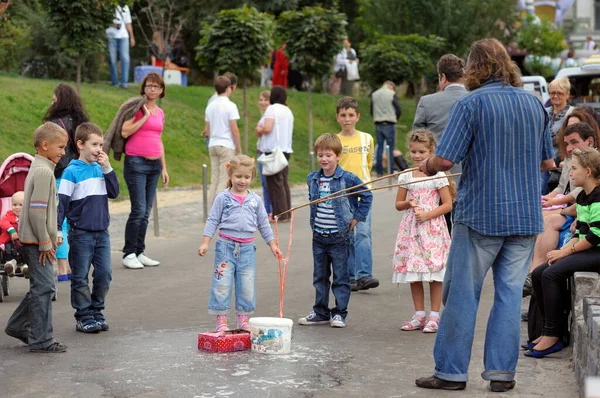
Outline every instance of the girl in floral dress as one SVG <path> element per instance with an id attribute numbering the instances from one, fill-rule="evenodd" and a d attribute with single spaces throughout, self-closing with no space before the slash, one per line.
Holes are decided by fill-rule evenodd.
<path id="1" fill-rule="evenodd" d="M 442 299 L 442 284 L 445 272 L 445 266 L 451 242 L 444 214 L 451 212 L 454 188 L 450 178 L 440 178 L 433 180 L 399 187 L 396 199 L 395 206 L 398 211 L 405 211 L 399 227 L 393 259 L 394 272 L 393 283 L 410 283 L 415 312 L 411 320 L 402 324 L 401 331 L 421 330 L 426 333 L 436 333 L 440 317 L 439 313 Z M 416 130 L 409 134 L 410 157 L 417 168 L 423 160 L 433 155 L 436 144 L 431 132 L 427 130 Z M 417 170 L 399 176 L 398 183 L 405 183 L 419 180 L 428 177 L 423 173 Z M 430 293 L 431 309 L 428 322 L 426 318 L 423 282 L 430 282 Z M 444 173 L 440 172 L 434 177 L 444 177 Z"/>

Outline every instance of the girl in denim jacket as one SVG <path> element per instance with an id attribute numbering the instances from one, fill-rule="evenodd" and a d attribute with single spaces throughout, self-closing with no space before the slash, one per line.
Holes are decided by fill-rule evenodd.
<path id="1" fill-rule="evenodd" d="M 244 155 L 240 155 L 233 158 L 227 166 L 228 180 L 227 189 L 218 194 L 210 211 L 203 234 L 203 240 L 197 254 L 205 256 L 210 241 L 219 228 L 219 238 L 216 245 L 212 287 L 208 308 L 209 314 L 216 315 L 216 332 L 222 332 L 228 330 L 227 317 L 230 307 L 232 289 L 234 282 L 236 295 L 235 305 L 237 314 L 237 328 L 249 330 L 248 316 L 254 312 L 256 299 L 255 288 L 255 277 L 256 271 L 254 234 L 258 229 L 275 257 L 281 255 L 275 241 L 263 203 L 260 197 L 248 189 L 256 174 L 256 169 L 254 159 Z"/>

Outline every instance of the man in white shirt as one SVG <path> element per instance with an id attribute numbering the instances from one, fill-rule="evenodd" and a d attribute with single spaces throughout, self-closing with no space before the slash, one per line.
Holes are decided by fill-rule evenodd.
<path id="1" fill-rule="evenodd" d="M 584 50 L 588 50 L 590 51 L 594 50 L 596 45 L 594 41 L 591 36 L 587 36 L 586 39 L 586 41 L 584 43 Z"/>
<path id="2" fill-rule="evenodd" d="M 227 180 L 228 179 L 226 165 L 236 154 L 241 154 L 240 133 L 236 122 L 241 118 L 237 107 L 229 98 L 233 91 L 230 79 L 224 76 L 220 76 L 215 79 L 214 86 L 218 96 L 207 106 L 205 114 L 206 129 L 209 137 L 209 151 L 211 162 L 211 190 L 210 205 L 212 206 L 217 194 L 225 189 Z"/>
<path id="3" fill-rule="evenodd" d="M 226 72 L 223 76 L 227 77 L 230 81 L 231 85 L 231 92 L 229 96 L 233 95 L 237 87 L 237 77 L 234 73 L 230 72 Z M 204 137 L 207 148 L 209 147 L 209 137 L 210 139 L 206 125 L 204 129 L 201 133 L 202 134 L 200 135 Z M 207 103 L 207 106 L 211 104 L 212 101 L 218 97 L 218 93 L 216 92 L 212 94 Z"/>
<path id="4" fill-rule="evenodd" d="M 116 87 L 127 88 L 130 61 L 129 50 L 129 46 L 134 47 L 135 41 L 132 26 L 132 20 L 130 10 L 127 5 L 123 6 L 117 5 L 115 12 L 115 18 L 113 21 L 114 26 L 107 28 L 106 32 L 108 39 L 108 45 L 110 57 L 110 69 L 111 83 Z M 121 65 L 121 83 L 119 84 L 117 69 L 117 51 L 120 55 Z"/>

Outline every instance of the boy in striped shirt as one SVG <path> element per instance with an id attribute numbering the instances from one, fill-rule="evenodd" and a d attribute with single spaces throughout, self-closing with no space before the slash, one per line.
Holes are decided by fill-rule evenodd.
<path id="1" fill-rule="evenodd" d="M 346 326 L 347 309 L 351 291 L 347 262 L 349 253 L 349 235 L 359 221 L 365 221 L 370 210 L 372 194 L 363 187 L 351 190 L 352 195 L 339 198 L 333 198 L 310 206 L 310 224 L 313 231 L 313 256 L 314 262 L 313 285 L 316 291 L 315 305 L 310 313 L 298 321 L 300 325 L 309 325 L 330 324 L 331 327 L 342 328 Z M 307 182 L 309 189 L 309 200 L 314 201 L 334 193 L 362 184 L 362 180 L 354 174 L 343 169 L 338 164 L 342 150 L 341 140 L 335 135 L 326 133 L 318 137 L 314 147 L 321 169 L 308 175 Z M 329 305 L 330 287 L 335 297 L 336 306 L 330 310 Z"/>
<path id="2" fill-rule="evenodd" d="M 71 303 L 75 310 L 76 330 L 85 333 L 94 333 L 110 330 L 102 312 L 105 307 L 105 300 L 112 277 L 110 242 L 108 228 L 110 219 L 108 201 L 117 197 L 119 193 L 119 186 L 115 171 L 111 167 L 107 154 L 102 151 L 103 138 L 101 129 L 92 123 L 83 123 L 76 130 L 75 139 L 79 154 L 79 160 L 72 160 L 64 171 L 58 193 L 59 201 L 57 226 L 60 232 L 58 244 L 62 244 L 62 233 L 61 229 L 65 216 L 70 224 L 69 237 L 69 263 L 72 269 L 71 288 Z M 88 274 L 92 263 L 94 267 L 92 287 L 91 293 L 88 284 Z"/>

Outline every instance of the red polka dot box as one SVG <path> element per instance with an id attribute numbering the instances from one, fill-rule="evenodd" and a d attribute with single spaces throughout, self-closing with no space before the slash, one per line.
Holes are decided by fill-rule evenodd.
<path id="1" fill-rule="evenodd" d="M 198 349 L 214 352 L 228 352 L 249 350 L 251 346 L 250 332 L 242 329 L 238 329 L 234 330 L 229 330 L 224 332 L 200 333 L 198 335 Z"/>

